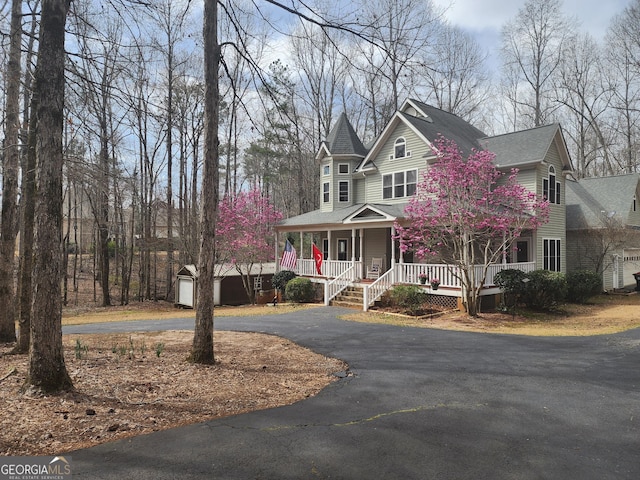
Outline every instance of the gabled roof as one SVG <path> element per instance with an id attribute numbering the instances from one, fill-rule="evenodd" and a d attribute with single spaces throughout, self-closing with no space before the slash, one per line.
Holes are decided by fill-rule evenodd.
<path id="1" fill-rule="evenodd" d="M 426 143 L 431 146 L 440 135 L 455 142 L 464 154 L 469 154 L 472 149 L 481 149 L 481 143 L 477 140 L 487 136 L 483 132 L 459 117 L 455 115 L 413 99 L 408 99 L 393 116 L 370 150 L 367 156 L 359 166 L 357 170 L 365 170 L 372 165 L 372 160 L 396 129 L 399 124 L 404 123 L 410 128 Z"/>
<path id="2" fill-rule="evenodd" d="M 323 152 L 331 156 L 338 156 L 345 155 L 363 157 L 367 155 L 367 150 L 362 143 L 348 119 L 345 113 L 342 113 L 337 120 L 327 138 L 323 143 L 316 157 L 321 159 Z"/>
<path id="3" fill-rule="evenodd" d="M 554 141 L 559 142 L 559 152 L 564 166 L 562 170 L 571 170 L 570 162 L 560 124 L 553 124 L 520 131 L 481 139 L 482 148 L 493 152 L 496 156 L 494 162 L 498 168 L 515 168 L 543 162 L 548 151 Z"/>
<path id="4" fill-rule="evenodd" d="M 575 230 L 589 228 L 604 228 L 604 219 L 616 217 L 624 224 L 628 224 L 628 216 L 631 209 L 631 203 L 636 192 L 640 181 L 640 174 L 635 173 L 623 175 L 604 177 L 584 178 L 577 181 L 566 181 L 566 220 L 567 230 Z"/>
<path id="5" fill-rule="evenodd" d="M 336 226 L 361 222 L 390 222 L 404 217 L 404 210 L 406 203 L 398 204 L 358 204 L 348 207 L 326 212 L 320 210 L 316 210 L 280 221 L 275 229 L 285 231 L 286 227 L 307 228 L 311 229 L 318 226 L 325 228 L 329 225 L 336 225 Z"/>

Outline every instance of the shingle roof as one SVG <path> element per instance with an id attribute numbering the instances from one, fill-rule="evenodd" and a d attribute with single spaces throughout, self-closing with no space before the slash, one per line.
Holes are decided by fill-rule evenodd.
<path id="1" fill-rule="evenodd" d="M 558 123 L 491 137 L 486 137 L 479 140 L 483 148 L 492 152 L 496 155 L 494 162 L 499 168 L 510 167 L 514 167 L 543 161 L 559 128 Z"/>
<path id="2" fill-rule="evenodd" d="M 630 174 L 606 177 L 583 178 L 578 181 L 566 181 L 566 220 L 567 230 L 574 230 L 588 228 L 603 228 L 603 216 L 609 217 L 615 215 L 626 225 L 632 202 L 640 179 L 640 174 Z"/>
<path id="3" fill-rule="evenodd" d="M 359 210 L 366 206 L 372 207 L 386 215 L 393 218 L 402 218 L 404 215 L 404 210 L 406 203 L 398 204 L 356 204 L 352 206 L 327 212 L 323 212 L 320 210 L 316 210 L 290 218 L 284 219 L 278 223 L 278 227 L 283 227 L 292 226 L 299 227 L 319 225 L 337 225 L 342 224 Z"/>
<path id="4" fill-rule="evenodd" d="M 454 141 L 464 154 L 468 155 L 472 149 L 478 149 L 482 147 L 478 140 L 486 136 L 486 134 L 466 121 L 455 115 L 427 104 L 412 99 L 411 102 L 429 117 L 427 118 L 416 117 L 405 113 L 399 113 L 409 122 L 426 138 L 432 142 L 436 140 L 440 134 L 450 140 Z"/>
<path id="5" fill-rule="evenodd" d="M 326 146 L 331 155 L 356 155 L 365 157 L 367 150 L 362 143 L 348 119 L 345 113 L 342 113 L 333 127 L 326 140 Z"/>

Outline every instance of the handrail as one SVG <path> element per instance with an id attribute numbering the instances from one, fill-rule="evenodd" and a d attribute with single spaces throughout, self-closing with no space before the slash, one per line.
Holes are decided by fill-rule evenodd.
<path id="1" fill-rule="evenodd" d="M 370 285 L 365 285 L 363 288 L 363 310 L 366 312 L 370 306 L 388 290 L 390 289 L 393 284 L 394 276 L 394 269 L 391 268 Z"/>
<path id="2" fill-rule="evenodd" d="M 355 269 L 355 265 L 346 270 L 341 274 L 329 282 L 325 283 L 325 290 L 324 294 L 325 306 L 328 306 L 331 300 L 351 284 L 352 278 L 352 274 Z"/>

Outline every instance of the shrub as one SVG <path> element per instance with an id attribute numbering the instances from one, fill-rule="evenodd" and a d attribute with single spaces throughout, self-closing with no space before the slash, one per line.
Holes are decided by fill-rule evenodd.
<path id="1" fill-rule="evenodd" d="M 587 302 L 592 297 L 602 292 L 602 280 L 600 275 L 593 271 L 583 270 L 568 273 L 566 278 L 568 287 L 567 296 L 567 300 L 571 302 L 583 304 Z"/>
<path id="2" fill-rule="evenodd" d="M 298 303 L 313 302 L 315 291 L 313 284 L 309 279 L 301 277 L 296 277 L 286 283 L 285 294 L 286 299 Z"/>
<path id="3" fill-rule="evenodd" d="M 515 308 L 520 297 L 524 293 L 526 273 L 521 270 L 517 269 L 506 269 L 497 273 L 494 277 L 494 283 L 504 291 L 504 303 L 507 308 Z"/>
<path id="4" fill-rule="evenodd" d="M 296 277 L 296 275 L 293 271 L 289 270 L 283 270 L 275 273 L 272 278 L 272 284 L 275 289 L 282 291 L 284 291 L 286 286 L 288 282 Z"/>
<path id="5" fill-rule="evenodd" d="M 421 310 L 428 297 L 426 292 L 420 287 L 413 285 L 398 285 L 391 290 L 391 300 L 392 304 L 401 308 L 406 309 L 409 313 L 414 314 Z"/>
<path id="6" fill-rule="evenodd" d="M 566 299 L 567 291 L 567 284 L 565 275 L 559 272 L 553 272 L 545 270 L 537 270 L 527 274 L 526 279 L 526 285 L 522 296 L 522 300 L 528 308 L 540 310 L 548 310 L 555 306 Z"/>

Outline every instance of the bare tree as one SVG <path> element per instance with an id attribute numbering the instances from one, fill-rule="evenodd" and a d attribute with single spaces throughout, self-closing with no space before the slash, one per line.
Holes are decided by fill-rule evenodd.
<path id="1" fill-rule="evenodd" d="M 610 151 L 613 141 L 609 138 L 605 120 L 611 105 L 611 100 L 615 87 L 614 79 L 602 70 L 602 62 L 598 46 L 590 35 L 580 35 L 567 42 L 565 52 L 556 79 L 556 101 L 565 107 L 564 110 L 567 114 L 567 121 L 563 122 L 564 132 L 572 139 L 575 146 L 572 157 L 576 175 L 580 178 L 588 176 L 600 162 L 607 171 L 612 172 L 612 168 Z"/>
<path id="2" fill-rule="evenodd" d="M 0 342 L 12 342 L 16 340 L 15 315 L 14 269 L 18 211 L 18 175 L 20 150 L 19 146 L 21 49 L 22 27 L 22 2 L 18 0 L 13 0 L 11 13 L 10 46 L 7 77 L 5 134 L 4 145 L 2 201 L 0 240 L 0 305 L 5 305 L 0 311 Z"/>
<path id="3" fill-rule="evenodd" d="M 435 104 L 438 108 L 457 115 L 471 122 L 476 119 L 480 120 L 481 112 L 483 105 L 489 99 L 489 82 L 485 65 L 487 54 L 482 52 L 480 45 L 467 33 L 457 27 L 446 25 L 439 29 L 439 34 L 436 41 L 425 58 L 423 74 L 426 81 L 428 99 L 432 94 L 436 100 Z"/>
<path id="4" fill-rule="evenodd" d="M 360 95 L 368 101 L 371 111 L 373 127 L 373 135 L 377 136 L 387 122 L 399 107 L 401 101 L 414 92 L 422 71 L 422 61 L 434 39 L 434 28 L 440 20 L 441 13 L 430 0 L 373 0 L 364 4 L 362 12 L 359 17 L 360 22 L 367 25 L 366 33 L 368 40 L 358 37 L 361 52 L 355 57 L 359 59 L 359 71 L 354 75 L 362 79 L 354 85 L 360 90 Z"/>
<path id="5" fill-rule="evenodd" d="M 528 0 L 513 19 L 504 26 L 502 32 L 502 54 L 505 67 L 511 72 L 517 72 L 518 83 L 522 82 L 526 87 L 525 93 L 516 89 L 508 99 L 518 109 L 518 113 L 523 119 L 520 123 L 527 127 L 544 125 L 548 120 L 555 107 L 551 99 L 552 79 L 558 68 L 562 58 L 565 42 L 573 33 L 572 22 L 562 13 L 561 0 Z"/>
<path id="6" fill-rule="evenodd" d="M 606 66 L 608 75 L 616 79 L 618 83 L 612 99 L 613 116 L 611 126 L 617 137 L 619 146 L 613 153 L 619 164 L 623 166 L 624 171 L 631 172 L 637 171 L 639 162 L 638 153 L 638 146 L 640 139 L 640 1 L 636 0 L 618 16 L 614 18 L 608 31 L 606 39 Z"/>
<path id="7" fill-rule="evenodd" d="M 204 102 L 204 163 L 202 185 L 200 251 L 198 266 L 199 278 L 199 288 L 197 294 L 196 316 L 193 342 L 190 356 L 190 360 L 196 363 L 210 364 L 215 362 L 213 341 L 214 301 L 215 221 L 217 212 L 219 189 L 219 147 L 218 126 L 219 104 L 219 84 L 218 75 L 221 55 L 217 32 L 218 24 L 218 9 L 217 0 L 204 0 L 204 19 L 203 26 L 205 91 Z"/>
<path id="8" fill-rule="evenodd" d="M 62 316 L 61 289 L 62 271 L 62 189 L 63 167 L 62 137 L 63 127 L 63 109 L 65 94 L 65 26 L 70 0 L 43 0 L 41 18 L 42 22 L 35 80 L 34 94 L 37 98 L 37 126 L 36 137 L 37 171 L 36 225 L 34 238 L 33 299 L 31 319 L 31 344 L 29 354 L 29 367 L 24 389 L 46 392 L 67 390 L 72 388 L 72 381 L 66 369 L 63 353 L 61 320 Z"/>

